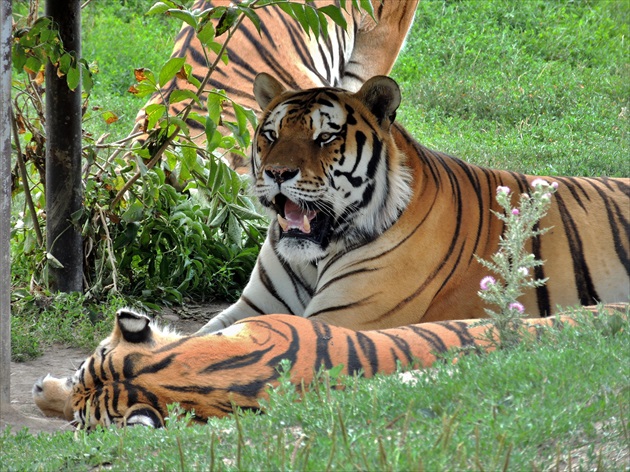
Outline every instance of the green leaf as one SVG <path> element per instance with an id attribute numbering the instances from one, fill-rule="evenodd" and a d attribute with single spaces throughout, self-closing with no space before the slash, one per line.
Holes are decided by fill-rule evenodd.
<path id="1" fill-rule="evenodd" d="M 220 122 L 221 118 L 222 108 L 222 103 L 225 99 L 225 95 L 218 91 L 214 91 L 208 94 L 206 105 L 208 112 L 208 118 L 216 124 Z"/>
<path id="2" fill-rule="evenodd" d="M 308 20 L 306 16 L 306 7 L 302 5 L 294 4 L 296 3 L 291 3 L 291 10 L 293 10 L 293 16 L 298 22 L 306 34 L 310 37 L 311 35 Z"/>
<path id="3" fill-rule="evenodd" d="M 24 47 L 17 43 L 12 47 L 12 61 L 14 69 L 19 72 L 23 72 L 27 58 Z"/>
<path id="4" fill-rule="evenodd" d="M 27 58 L 23 67 L 27 72 L 36 74 L 40 69 L 42 66 L 42 62 L 37 58 L 32 56 Z"/>
<path id="5" fill-rule="evenodd" d="M 68 53 L 64 53 L 59 59 L 59 70 L 65 74 L 67 74 L 73 62 L 73 57 Z"/>
<path id="6" fill-rule="evenodd" d="M 225 220 L 228 214 L 228 209 L 225 205 L 208 225 L 209 226 L 213 228 L 216 228 L 220 226 Z"/>
<path id="7" fill-rule="evenodd" d="M 181 165 L 182 169 L 186 169 L 189 174 L 196 169 L 197 165 L 197 153 L 195 148 L 186 146 L 182 148 L 182 156 Z M 184 180 L 188 180 L 190 176 L 186 179 L 182 178 Z"/>
<path id="8" fill-rule="evenodd" d="M 177 103 L 181 101 L 189 99 L 194 101 L 200 105 L 202 104 L 199 98 L 192 90 L 186 89 L 179 89 L 173 91 L 169 97 L 169 103 L 172 104 Z"/>
<path id="9" fill-rule="evenodd" d="M 241 242 L 241 228 L 235 215 L 230 212 L 228 223 L 228 238 L 232 243 L 238 245 L 240 248 Z"/>
<path id="10" fill-rule="evenodd" d="M 330 5 L 318 8 L 318 10 L 326 15 L 331 18 L 334 22 L 345 30 L 347 30 L 347 22 L 343 14 L 341 9 L 333 5 Z"/>
<path id="11" fill-rule="evenodd" d="M 186 122 L 178 116 L 170 116 L 169 119 L 171 125 L 177 125 L 184 134 L 184 135 L 189 136 L 190 132 L 189 133 L 189 128 Z M 170 128 L 169 130 L 169 136 L 171 133 Z"/>
<path id="12" fill-rule="evenodd" d="M 63 264 L 56 258 L 51 254 L 48 251 L 46 254 L 46 258 L 48 262 L 48 263 L 51 267 L 56 269 L 60 269 L 64 268 Z"/>
<path id="13" fill-rule="evenodd" d="M 234 200 L 236 199 L 241 189 L 241 181 L 239 175 L 234 171 L 230 169 L 231 180 L 232 198 Z"/>
<path id="14" fill-rule="evenodd" d="M 259 34 L 261 33 L 261 21 L 259 17 L 253 9 L 242 6 L 238 6 L 237 8 L 250 20 L 256 29 Z"/>
<path id="15" fill-rule="evenodd" d="M 216 31 L 216 37 L 220 36 L 229 30 L 236 22 L 239 16 L 239 12 L 234 8 L 227 8 L 223 14 L 220 18 L 217 24 Z"/>
<path id="16" fill-rule="evenodd" d="M 214 42 L 215 36 L 215 29 L 213 23 L 207 18 L 200 26 L 197 32 L 197 37 L 202 45 L 207 45 Z"/>
<path id="17" fill-rule="evenodd" d="M 180 71 L 186 61 L 186 58 L 170 58 L 162 68 L 159 74 L 159 85 L 162 87 L 167 84 L 170 80 L 174 78 L 176 74 Z"/>
<path id="18" fill-rule="evenodd" d="M 213 42 L 207 45 L 216 55 L 221 54 L 221 58 L 222 62 L 226 65 L 228 64 L 229 60 L 227 52 L 227 49 L 222 53 L 221 52 L 222 47 L 223 47 L 221 43 Z"/>
<path id="19" fill-rule="evenodd" d="M 192 71 L 192 67 L 190 64 L 186 63 L 185 65 L 184 63 L 184 68 L 186 75 L 187 81 L 194 86 L 198 88 L 201 86 L 201 82 L 195 77 L 194 76 Z"/>
<path id="20" fill-rule="evenodd" d="M 70 90 L 74 91 L 78 86 L 80 82 L 81 78 L 80 67 L 72 67 L 68 70 L 67 77 L 67 83 Z"/>
<path id="21" fill-rule="evenodd" d="M 320 26 L 320 21 L 319 17 L 316 11 L 311 7 L 305 4 L 304 10 L 307 22 L 310 28 L 313 32 L 316 38 L 319 38 L 320 32 L 322 32 L 322 28 Z M 327 33 L 323 36 L 327 38 Z"/>
<path id="22" fill-rule="evenodd" d="M 233 102 L 233 107 L 237 121 L 239 133 L 242 135 L 248 131 L 247 126 L 247 122 L 248 120 L 247 115 L 243 107 L 237 103 Z"/>
<path id="23" fill-rule="evenodd" d="M 82 58 L 80 62 L 82 67 L 82 84 L 83 92 L 88 94 L 91 92 L 93 85 L 93 76 L 86 61 Z"/>
<path id="24" fill-rule="evenodd" d="M 371 0 L 359 0 L 360 4 L 360 9 L 366 11 L 375 21 L 376 19 L 374 13 L 373 6 Z M 356 0 L 353 0 L 353 4 L 354 2 Z"/>
<path id="25" fill-rule="evenodd" d="M 161 14 L 166 13 L 170 8 L 171 7 L 163 2 L 156 2 L 146 13 L 146 15 Z"/>
<path id="26" fill-rule="evenodd" d="M 144 208 L 141 202 L 136 200 L 126 210 L 120 218 L 127 223 L 137 222 L 143 219 Z"/>
<path id="27" fill-rule="evenodd" d="M 222 162 L 218 162 L 214 175 L 209 176 L 213 183 L 208 187 L 210 187 L 210 191 L 212 195 L 216 194 L 221 186 L 223 185 L 224 181 L 224 176 L 223 178 L 224 170 L 224 165 Z"/>
<path id="28" fill-rule="evenodd" d="M 198 25 L 195 17 L 189 11 L 176 9 L 170 9 L 165 13 L 173 17 L 181 20 L 191 26 L 196 30 Z"/>

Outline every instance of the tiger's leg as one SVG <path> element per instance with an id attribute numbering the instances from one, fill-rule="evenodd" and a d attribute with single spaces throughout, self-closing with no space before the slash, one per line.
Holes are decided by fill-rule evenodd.
<path id="1" fill-rule="evenodd" d="M 270 234 L 262 247 L 248 283 L 238 301 L 220 313 L 199 330 L 196 334 L 207 334 L 224 328 L 246 317 L 270 314 L 270 313 L 304 315 L 306 307 L 311 301 L 317 275 L 315 265 L 309 264 L 292 264 L 282 260 L 276 252 L 271 239 L 279 236 L 273 234 L 274 229 L 270 229 Z"/>

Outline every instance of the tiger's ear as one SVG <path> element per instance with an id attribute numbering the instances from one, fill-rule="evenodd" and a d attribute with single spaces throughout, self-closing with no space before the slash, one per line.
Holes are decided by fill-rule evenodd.
<path id="1" fill-rule="evenodd" d="M 128 308 L 123 308 L 118 310 L 116 314 L 117 320 L 117 325 L 118 333 L 114 334 L 120 334 L 125 341 L 132 343 L 140 343 L 149 342 L 152 338 L 151 328 L 149 326 L 150 320 L 146 315 L 138 313 Z"/>
<path id="2" fill-rule="evenodd" d="M 286 91 L 286 88 L 274 77 L 266 73 L 260 73 L 255 77 L 253 88 L 255 97 L 257 102 L 263 111 L 265 110 L 271 101 L 282 93 Z"/>
<path id="3" fill-rule="evenodd" d="M 164 426 L 164 420 L 160 412 L 153 407 L 147 404 L 135 404 L 128 409 L 124 414 L 122 426 L 137 426 L 135 425 L 147 426 L 155 428 L 160 428 Z"/>
<path id="4" fill-rule="evenodd" d="M 375 116 L 380 125 L 385 129 L 389 129 L 389 126 L 394 122 L 396 115 L 396 111 L 400 104 L 401 100 L 401 94 L 398 84 L 392 79 L 386 76 L 374 76 L 366 82 L 355 95 Z"/>

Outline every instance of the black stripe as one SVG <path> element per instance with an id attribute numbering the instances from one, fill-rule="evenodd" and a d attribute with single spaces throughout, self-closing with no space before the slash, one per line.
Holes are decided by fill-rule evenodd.
<path id="1" fill-rule="evenodd" d="M 578 228 L 569 211 L 561 195 L 557 194 L 555 196 L 558 205 L 559 211 L 566 236 L 568 241 L 570 254 L 572 261 L 576 287 L 581 305 L 591 305 L 595 304 L 600 300 L 595 290 L 588 266 L 584 258 L 584 249 Z"/>
<path id="2" fill-rule="evenodd" d="M 135 376 L 138 377 L 145 374 L 155 374 L 171 366 L 174 360 L 178 353 L 173 353 L 158 362 L 149 364 L 136 372 Z"/>
<path id="3" fill-rule="evenodd" d="M 261 260 L 259 258 L 258 270 L 258 274 L 263 285 L 268 292 L 270 294 L 286 308 L 286 314 L 294 314 L 290 308 L 275 287 L 272 279 L 264 267 Z M 280 257 L 276 252 L 276 257 Z M 276 250 L 274 246 L 274 254 Z"/>
<path id="4" fill-rule="evenodd" d="M 296 365 L 297 356 L 300 349 L 300 335 L 295 326 L 283 321 L 278 321 L 288 327 L 290 331 L 289 343 L 287 348 L 280 354 L 270 359 L 267 363 L 267 365 L 276 369 L 282 360 L 287 359 L 292 366 Z M 279 373 L 276 372 L 268 381 L 272 380 L 278 377 Z"/>
<path id="5" fill-rule="evenodd" d="M 538 286 L 535 290 L 536 292 L 538 312 L 541 317 L 551 316 L 552 312 L 549 290 L 546 284 Z M 543 261 L 542 256 L 541 237 L 537 233 L 532 239 L 532 253 L 536 260 Z M 535 280 L 544 280 L 546 277 L 543 265 L 539 265 L 533 268 Z M 540 230 L 539 221 L 533 227 L 533 231 L 537 232 Z"/>
<path id="6" fill-rule="evenodd" d="M 627 236 L 630 232 L 630 223 L 625 217 L 623 211 L 616 202 L 611 199 L 611 197 L 602 190 L 590 179 L 586 180 L 600 196 L 606 209 L 608 221 L 610 226 L 610 231 L 613 238 L 615 250 L 620 261 L 625 268 L 628 275 L 630 276 L 630 259 L 624 247 L 624 242 L 621 238 L 621 234 Z M 597 181 L 606 184 L 609 190 L 616 191 L 607 183 L 611 181 L 607 179 Z M 628 186 L 625 187 L 627 193 Z M 618 221 L 617 225 L 614 221 Z"/>
<path id="7" fill-rule="evenodd" d="M 348 375 L 357 375 L 363 372 L 363 366 L 360 361 L 355 345 L 350 335 L 346 335 L 346 342 L 348 347 L 347 360 L 347 371 Z"/>
<path id="8" fill-rule="evenodd" d="M 386 331 L 380 330 L 378 332 L 387 337 L 390 338 L 394 345 L 401 351 L 405 358 L 404 360 L 406 361 L 405 365 L 412 363 L 413 357 L 410 346 L 407 341 L 397 336 Z M 392 352 L 396 360 L 402 360 L 399 356 L 395 354 L 395 351 L 392 347 Z"/>
<path id="9" fill-rule="evenodd" d="M 447 351 L 448 347 L 444 343 L 439 335 L 430 330 L 425 328 L 420 325 L 410 325 L 400 329 L 410 330 L 430 344 L 432 352 L 442 353 Z"/>
<path id="10" fill-rule="evenodd" d="M 379 371 L 379 357 L 377 349 L 375 344 L 373 340 L 367 335 L 361 332 L 357 332 L 356 334 L 359 345 L 361 350 L 368 360 L 371 370 L 370 374 L 373 375 Z"/>
<path id="11" fill-rule="evenodd" d="M 476 340 L 470 333 L 469 329 L 469 325 L 465 323 L 456 321 L 454 322 L 449 322 L 442 325 L 445 329 L 455 333 L 458 337 L 461 347 L 472 346 L 476 345 Z"/>
<path id="12" fill-rule="evenodd" d="M 332 337 L 330 328 L 328 324 L 314 321 L 313 324 L 313 328 L 316 338 L 316 354 L 314 362 L 314 369 L 315 371 L 319 370 L 322 366 L 327 369 L 331 369 L 333 366 L 328 346 L 329 341 Z"/>
<path id="13" fill-rule="evenodd" d="M 245 354 L 231 357 L 227 359 L 211 364 L 199 371 L 199 375 L 204 375 L 209 373 L 232 369 L 239 369 L 253 365 L 261 361 L 264 355 L 271 351 L 274 347 L 273 345 L 265 349 L 258 350 Z"/>

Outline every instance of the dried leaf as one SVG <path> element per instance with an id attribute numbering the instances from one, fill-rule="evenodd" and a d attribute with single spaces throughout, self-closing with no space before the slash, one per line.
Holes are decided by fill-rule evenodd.
<path id="1" fill-rule="evenodd" d="M 147 78 L 145 74 L 145 68 L 139 68 L 134 70 L 134 73 L 136 81 L 140 82 L 147 79 L 145 78 Z"/>
<path id="2" fill-rule="evenodd" d="M 188 75 L 186 72 L 186 71 L 185 67 L 181 66 L 183 67 L 176 73 L 176 77 L 183 80 L 188 80 Z"/>
<path id="3" fill-rule="evenodd" d="M 106 123 L 109 125 L 118 121 L 118 117 L 114 112 L 110 111 L 105 111 L 102 115 Z"/>
<path id="4" fill-rule="evenodd" d="M 45 77 L 44 70 L 40 70 L 37 74 L 34 79 L 34 82 L 39 85 L 41 85 L 44 83 L 45 79 Z"/>

